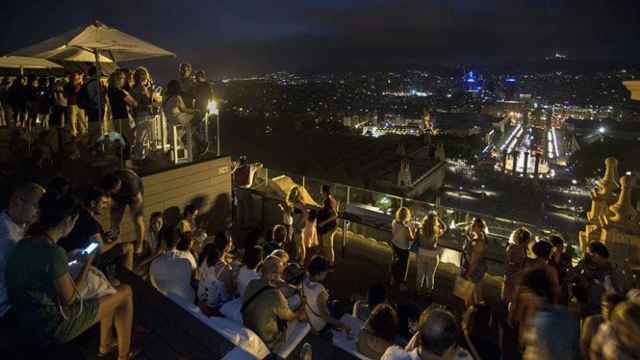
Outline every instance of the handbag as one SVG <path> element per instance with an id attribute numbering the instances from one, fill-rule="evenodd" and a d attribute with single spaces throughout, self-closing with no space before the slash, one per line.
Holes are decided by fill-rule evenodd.
<path id="1" fill-rule="evenodd" d="M 453 291 L 453 295 L 457 297 L 466 302 L 472 295 L 475 284 L 465 278 L 461 275 L 458 275 L 455 282 Z"/>
<path id="2" fill-rule="evenodd" d="M 84 280 L 78 284 L 78 291 L 82 298 L 87 300 L 90 299 L 94 299 L 109 295 L 115 294 L 116 290 L 106 276 L 98 269 L 92 266 L 87 269 L 87 274 Z"/>

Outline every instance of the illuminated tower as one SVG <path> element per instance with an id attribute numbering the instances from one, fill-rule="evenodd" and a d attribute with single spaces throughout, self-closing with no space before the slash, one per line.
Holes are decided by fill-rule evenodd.
<path id="1" fill-rule="evenodd" d="M 411 186 L 412 180 L 412 179 L 409 160 L 405 158 L 401 160 L 400 164 L 400 168 L 398 174 L 398 186 L 401 187 L 407 187 Z"/>

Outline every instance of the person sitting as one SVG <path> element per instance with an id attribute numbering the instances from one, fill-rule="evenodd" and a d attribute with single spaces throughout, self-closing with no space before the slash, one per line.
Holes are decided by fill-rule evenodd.
<path id="1" fill-rule="evenodd" d="M 33 183 L 27 183 L 19 186 L 10 194 L 8 206 L 0 215 L 0 318 L 4 318 L 10 308 L 6 285 L 5 275 L 7 259 L 15 247 L 18 242 L 24 238 L 26 232 L 30 225 L 37 221 L 39 205 L 38 204 L 45 191 L 40 185 Z"/>
<path id="2" fill-rule="evenodd" d="M 602 313 L 589 316 L 582 323 L 580 335 L 580 345 L 583 358 L 588 359 L 590 358 L 590 346 L 596 334 L 601 326 L 610 320 L 610 315 L 612 314 L 615 307 L 626 300 L 625 296 L 614 293 L 608 293 L 603 296 L 602 303 Z"/>
<path id="3" fill-rule="evenodd" d="M 136 271 L 139 273 L 144 272 L 145 267 L 165 251 L 166 247 L 165 243 L 162 240 L 161 234 L 163 230 L 164 222 L 163 217 L 161 212 L 155 212 L 151 214 L 149 221 L 149 227 L 145 239 L 145 247 L 147 250 L 148 257 L 140 262 L 137 266 Z"/>
<path id="4" fill-rule="evenodd" d="M 202 262 L 198 270 L 199 278 L 197 293 L 199 303 L 206 313 L 210 310 L 216 310 L 226 302 L 230 298 L 230 294 L 233 294 L 233 281 L 231 267 L 224 259 L 224 253 L 219 250 L 214 244 L 208 244 L 205 248 L 202 254 Z"/>
<path id="5" fill-rule="evenodd" d="M 413 339 L 405 349 L 395 345 L 388 348 L 380 359 L 383 360 L 447 360 L 451 359 L 468 360 L 474 359 L 468 352 L 458 346 L 458 341 L 461 335 L 461 332 L 455 318 L 450 312 L 440 309 L 435 309 L 428 312 L 419 326 L 420 330 L 415 334 Z"/>
<path id="6" fill-rule="evenodd" d="M 287 266 L 290 260 L 290 256 L 289 255 L 285 250 L 281 249 L 276 249 L 270 254 L 268 255 L 274 256 L 280 259 L 285 267 Z"/>
<path id="7" fill-rule="evenodd" d="M 261 247 L 257 246 L 253 246 L 246 249 L 243 259 L 243 264 L 238 273 L 236 283 L 237 293 L 239 297 L 243 297 L 246 288 L 251 281 L 260 277 L 260 276 L 256 269 L 262 261 L 263 255 L 263 251 Z"/>
<path id="8" fill-rule="evenodd" d="M 71 196 L 58 197 L 45 194 L 40 201 L 40 219 L 34 226 L 33 235 L 20 241 L 7 262 L 6 278 L 9 299 L 15 311 L 20 330 L 24 336 L 38 346 L 66 343 L 74 339 L 96 323 L 100 321 L 100 354 L 104 355 L 118 348 L 118 359 L 131 359 L 130 348 L 133 314 L 132 289 L 127 285 L 119 285 L 114 294 L 84 300 L 77 290 L 87 276 L 92 260 L 92 256 L 86 259 L 80 275 L 75 279 L 71 276 L 65 250 L 57 245 L 57 241 L 69 234 L 75 225 L 80 210 Z M 116 325 L 117 345 L 113 343 L 112 328 Z"/>
<path id="9" fill-rule="evenodd" d="M 134 254 L 133 244 L 130 242 L 125 242 L 120 239 L 114 238 L 113 234 L 105 232 L 98 219 L 102 215 L 104 210 L 108 207 L 110 199 L 106 193 L 96 188 L 92 188 L 85 195 L 79 217 L 73 230 L 66 236 L 59 241 L 58 245 L 63 248 L 69 253 L 75 250 L 84 249 L 91 242 L 98 242 L 100 246 L 99 251 L 98 260 L 101 265 L 105 265 L 119 258 L 123 267 L 130 270 L 133 268 Z"/>
<path id="10" fill-rule="evenodd" d="M 264 261 L 262 265 L 262 276 L 258 279 L 252 280 L 248 285 L 242 298 L 242 307 L 241 311 L 244 325 L 256 333 L 271 351 L 286 343 L 288 332 L 294 327 L 287 323 L 296 320 L 303 321 L 306 317 L 303 309 L 296 312 L 291 311 L 284 296 L 273 283 L 281 281 L 281 276 L 284 270 L 281 260 L 275 257 L 269 256 Z"/>
<path id="11" fill-rule="evenodd" d="M 369 358 L 374 359 L 379 359 L 384 353 L 388 347 L 392 346 L 397 335 L 399 322 L 397 313 L 391 305 L 385 304 L 379 304 L 374 309 L 358 336 L 357 343 L 357 347 L 359 352 Z"/>
<path id="12" fill-rule="evenodd" d="M 264 249 L 264 253 L 269 254 L 278 249 L 285 249 L 285 244 L 287 236 L 287 230 L 285 226 L 279 224 L 275 225 L 271 231 L 271 240 L 266 243 L 263 247 Z"/>
<path id="13" fill-rule="evenodd" d="M 601 326 L 598 331 L 591 344 L 590 351 L 590 359 L 617 360 L 637 359 L 640 352 L 640 304 L 632 301 L 626 301 L 617 305 L 613 310 L 610 316 L 610 320 Z"/>
<path id="14" fill-rule="evenodd" d="M 305 309 L 310 323 L 313 330 L 317 333 L 329 336 L 331 328 L 342 329 L 348 329 L 348 327 L 332 316 L 329 306 L 329 294 L 322 282 L 326 279 L 330 269 L 330 262 L 322 256 L 316 255 L 311 259 L 308 269 L 308 277 L 303 281 L 302 294 L 306 301 Z"/>
<path id="15" fill-rule="evenodd" d="M 195 220 L 198 215 L 198 210 L 196 206 L 192 204 L 190 204 L 184 207 L 182 218 L 177 225 L 177 228 L 180 234 L 187 232 L 192 232 L 196 231 Z"/>
<path id="16" fill-rule="evenodd" d="M 378 305 L 387 302 L 387 295 L 385 287 L 379 283 L 375 283 L 368 289 L 366 301 L 359 300 L 354 303 L 352 316 L 364 322 L 369 318 L 372 310 Z"/>
<path id="17" fill-rule="evenodd" d="M 196 268 L 196 262 L 192 255 L 188 250 L 191 243 L 191 237 L 189 232 L 180 236 L 176 230 L 170 235 L 166 239 L 167 250 L 161 255 L 152 261 L 149 272 L 151 282 L 159 291 L 168 296 L 174 296 L 192 305 L 195 300 L 195 293 L 191 284 Z"/>
<path id="18" fill-rule="evenodd" d="M 60 175 L 56 175 L 47 183 L 46 188 L 46 192 L 55 194 L 60 197 L 69 194 L 72 189 L 72 185 L 70 181 L 66 178 Z"/>
<path id="19" fill-rule="evenodd" d="M 195 110 L 189 106 L 187 106 L 183 100 L 181 84 L 176 80 L 171 80 L 168 84 L 164 100 L 163 108 L 166 116 L 168 124 L 170 127 L 179 125 L 190 129 L 194 118 Z M 169 131 L 169 140 L 172 145 L 173 143 L 173 131 Z M 183 135 L 179 135 L 181 139 Z M 191 141 L 191 139 L 187 139 L 187 141 Z"/>

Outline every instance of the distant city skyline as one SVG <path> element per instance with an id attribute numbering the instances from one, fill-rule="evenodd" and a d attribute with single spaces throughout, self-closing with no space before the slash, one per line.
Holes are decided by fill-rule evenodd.
<path id="1" fill-rule="evenodd" d="M 640 4 L 632 0 L 607 1 L 599 0 L 568 1 L 536 0 L 447 0 L 401 0 L 392 2 L 380 0 L 343 0 L 305 1 L 282 0 L 275 3 L 255 0 L 237 1 L 192 1 L 144 0 L 133 2 L 121 0 L 103 1 L 74 0 L 59 2 L 41 0 L 23 1 L 8 0 L 4 4 L 0 19 L 0 51 L 13 51 L 95 20 L 101 21 L 175 52 L 180 60 L 192 61 L 195 67 L 207 69 L 214 78 L 280 70 L 301 71 L 338 68 L 346 66 L 371 66 L 397 64 L 482 64 L 515 63 L 553 56 L 557 52 L 572 58 L 590 61 L 640 63 Z"/>

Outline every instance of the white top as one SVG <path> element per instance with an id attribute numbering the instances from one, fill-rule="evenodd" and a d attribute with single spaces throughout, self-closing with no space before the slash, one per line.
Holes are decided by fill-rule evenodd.
<path id="1" fill-rule="evenodd" d="M 406 351 L 402 348 L 396 345 L 388 347 L 387 349 L 380 359 L 381 360 L 420 360 L 420 357 L 418 353 L 417 348 L 409 352 Z"/>
<path id="2" fill-rule="evenodd" d="M 0 215 L 0 317 L 4 315 L 9 310 L 10 306 L 8 302 L 8 298 L 5 281 L 5 270 L 7 258 L 19 240 L 21 240 L 24 236 L 26 227 L 15 223 L 4 210 Z"/>
<path id="3" fill-rule="evenodd" d="M 323 292 L 326 292 L 324 285 L 320 283 L 311 281 L 308 277 L 303 282 L 303 294 L 306 300 L 306 304 L 305 308 L 308 319 L 312 327 L 316 331 L 321 331 L 326 325 L 326 321 L 319 316 L 320 312 L 317 300 L 319 295 Z"/>
<path id="4" fill-rule="evenodd" d="M 416 347 L 412 351 L 408 351 L 396 345 L 388 347 L 387 349 L 380 359 L 381 360 L 420 360 L 421 358 Z M 459 347 L 458 347 L 455 354 L 453 358 L 461 360 L 473 360 L 473 357 L 465 350 Z"/>
<path id="5" fill-rule="evenodd" d="M 171 295 L 176 296 L 190 303 L 194 303 L 195 297 L 195 292 L 191 285 L 191 281 L 194 267 L 192 267 L 191 261 L 185 257 L 184 252 L 176 250 L 171 250 L 165 252 L 152 262 L 149 271 L 151 280 L 154 286 L 161 292 L 166 295 Z"/>
<path id="6" fill-rule="evenodd" d="M 392 243 L 398 248 L 406 250 L 410 248 L 411 243 L 410 242 L 410 231 L 409 224 L 401 223 L 393 219 L 392 226 Z"/>
<path id="7" fill-rule="evenodd" d="M 237 282 L 237 289 L 239 297 L 243 297 L 245 291 L 247 286 L 252 280 L 260 278 L 260 275 L 254 270 L 249 269 L 246 265 L 242 266 L 238 274 L 236 284 Z"/>
<path id="8" fill-rule="evenodd" d="M 191 266 L 192 270 L 196 270 L 197 268 L 197 262 L 194 256 L 190 251 L 172 250 L 176 255 L 177 256 L 185 259 L 188 260 Z"/>

